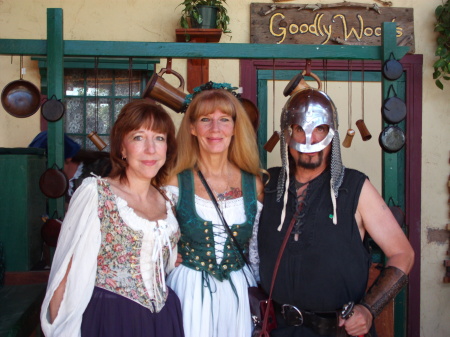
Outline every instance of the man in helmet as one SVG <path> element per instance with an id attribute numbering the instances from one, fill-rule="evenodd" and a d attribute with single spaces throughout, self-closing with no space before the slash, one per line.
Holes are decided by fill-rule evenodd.
<path id="1" fill-rule="evenodd" d="M 407 281 L 407 276 L 413 264 L 414 252 L 406 237 L 381 196 L 363 173 L 342 166 L 338 130 L 337 111 L 330 97 L 323 92 L 307 87 L 293 93 L 282 110 L 280 140 L 282 167 L 269 168 L 270 178 L 265 189 L 264 208 L 259 222 L 258 245 L 260 264 L 259 268 L 262 287 L 269 293 L 272 281 L 272 275 L 279 251 L 289 227 L 292 227 L 281 260 L 273 290 L 273 297 L 278 327 L 272 331 L 271 336 L 307 337 L 326 336 L 358 336 L 370 333 L 372 337 L 376 336 L 373 326 L 373 320 L 387 303 L 393 298 Z M 372 288 L 366 294 L 366 289 L 371 258 L 367 241 L 369 234 L 383 251 L 387 258 L 386 266 Z M 355 306 L 341 317 L 342 308 L 350 302 Z"/>

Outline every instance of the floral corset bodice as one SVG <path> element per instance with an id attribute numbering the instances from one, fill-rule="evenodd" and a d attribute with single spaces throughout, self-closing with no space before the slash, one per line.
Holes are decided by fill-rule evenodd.
<path id="1" fill-rule="evenodd" d="M 159 312 L 163 307 L 168 294 L 165 282 L 165 269 L 171 253 L 175 254 L 172 250 L 176 245 L 180 234 L 176 222 L 171 224 L 168 220 L 159 220 L 154 222 L 139 218 L 138 221 L 145 221 L 150 229 L 146 233 L 142 230 L 135 230 L 126 224 L 119 213 L 118 202 L 107 181 L 102 179 L 98 179 L 98 196 L 99 200 L 98 213 L 101 225 L 101 232 L 102 240 L 97 259 L 97 267 L 96 286 L 125 297 L 147 308 L 153 312 Z M 142 249 L 146 241 L 146 236 L 152 236 L 153 248 L 151 252 L 147 254 L 151 260 L 146 264 L 147 272 L 143 273 L 142 259 Z M 126 206 L 129 212 L 133 212 L 131 208 Z M 149 278 L 144 280 L 145 274 Z"/>

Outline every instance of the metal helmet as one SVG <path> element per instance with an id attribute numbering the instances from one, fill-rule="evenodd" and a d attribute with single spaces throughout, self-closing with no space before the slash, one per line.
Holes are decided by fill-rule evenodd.
<path id="1" fill-rule="evenodd" d="M 331 143 L 338 127 L 337 112 L 335 105 L 329 96 L 325 93 L 319 90 L 311 88 L 307 88 L 294 93 L 286 103 L 283 109 L 281 117 L 281 129 L 284 131 L 287 143 L 292 148 L 300 152 L 307 153 L 318 152 L 322 150 Z M 318 143 L 312 144 L 312 134 L 314 129 L 320 125 L 329 125 L 329 132 L 325 138 Z M 302 127 L 305 133 L 306 140 L 305 144 L 298 143 L 291 137 L 290 128 L 294 123 Z"/>
<path id="2" fill-rule="evenodd" d="M 287 197 L 287 190 L 289 183 L 290 177 L 288 161 L 288 146 L 300 152 L 307 153 L 318 152 L 322 150 L 331 143 L 331 161 L 330 165 L 331 177 L 331 195 L 333 202 L 333 223 L 337 224 L 336 199 L 344 177 L 345 168 L 342 163 L 340 148 L 340 142 L 338 130 L 338 119 L 337 110 L 331 98 L 325 93 L 319 90 L 308 87 L 294 92 L 283 108 L 281 116 L 280 151 L 282 163 L 282 169 L 278 179 L 277 192 L 277 201 L 279 201 L 284 194 L 284 202 L 283 209 L 286 207 Z M 323 140 L 315 144 L 311 143 L 312 135 L 314 128 L 321 125 L 329 125 L 329 132 Z M 297 124 L 303 128 L 306 138 L 305 144 L 298 143 L 291 137 L 292 125 Z M 285 213 L 283 210 L 282 214 L 281 224 L 278 229 L 280 230 L 284 220 Z"/>

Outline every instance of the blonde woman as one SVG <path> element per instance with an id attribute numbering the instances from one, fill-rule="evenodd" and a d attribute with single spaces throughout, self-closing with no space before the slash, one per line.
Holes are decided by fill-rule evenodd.
<path id="1" fill-rule="evenodd" d="M 262 208 L 263 188 L 260 177 L 259 159 L 255 133 L 251 123 L 239 100 L 229 91 L 230 87 L 225 84 L 217 84 L 209 82 L 196 94 L 189 105 L 178 132 L 177 139 L 179 146 L 174 174 L 166 188 L 175 196 L 177 217 L 182 232 L 178 251 L 182 255 L 183 263 L 172 271 L 167 280 L 168 284 L 177 294 L 181 300 L 186 337 L 249 337 L 252 332 L 252 327 L 247 288 L 256 285 L 255 277 L 230 237 L 206 189 L 208 185 L 233 235 L 245 255 L 256 249 L 256 235 L 259 216 Z M 198 175 L 203 174 L 205 180 L 203 184 Z"/>

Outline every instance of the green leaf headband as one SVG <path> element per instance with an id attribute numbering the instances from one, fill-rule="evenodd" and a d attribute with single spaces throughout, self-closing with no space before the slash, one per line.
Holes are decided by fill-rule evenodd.
<path id="1" fill-rule="evenodd" d="M 206 83 L 193 89 L 193 93 L 186 95 L 184 102 L 184 106 L 182 111 L 181 112 L 185 113 L 189 105 L 197 94 L 205 90 L 220 89 L 224 89 L 228 91 L 238 97 L 240 96 L 233 91 L 239 89 L 236 87 L 232 87 L 231 84 L 227 83 L 217 83 L 210 81 Z"/>

